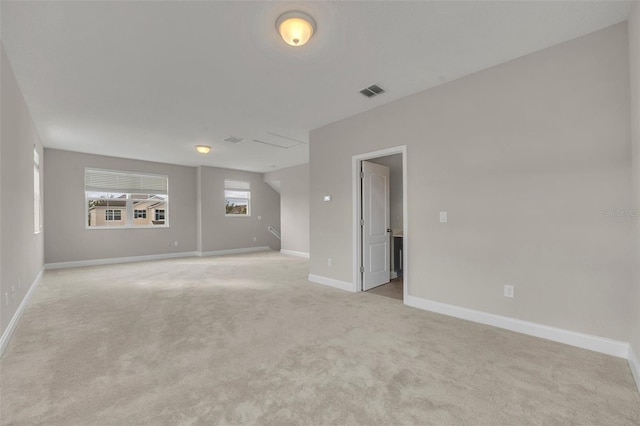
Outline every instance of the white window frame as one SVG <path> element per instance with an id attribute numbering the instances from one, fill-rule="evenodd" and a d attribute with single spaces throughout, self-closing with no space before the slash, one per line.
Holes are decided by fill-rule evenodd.
<path id="1" fill-rule="evenodd" d="M 85 229 L 146 229 L 169 228 L 169 180 L 167 175 L 92 168 L 85 166 L 85 192 L 84 213 Z M 107 206 L 108 209 L 122 210 L 122 219 L 126 223 L 122 225 L 90 226 L 88 222 L 89 213 L 89 201 L 97 199 L 87 195 L 91 193 L 115 193 L 127 195 L 123 198 L 116 199 L 119 201 L 125 201 L 125 206 Z M 134 210 L 141 210 L 134 208 L 134 202 L 141 200 L 131 197 L 136 194 L 160 195 L 166 197 L 164 204 L 165 217 L 163 225 L 134 225 Z M 100 182 L 92 186 L 91 180 L 90 176 L 105 177 L 104 187 L 100 187 Z M 164 185 L 145 184 L 145 181 L 158 183 L 164 181 Z M 127 183 L 121 184 L 120 180 Z M 149 218 L 149 212 L 146 217 Z"/>
<path id="2" fill-rule="evenodd" d="M 33 168 L 34 190 L 33 198 L 34 200 L 34 234 L 40 234 L 42 231 L 43 213 L 42 204 L 42 189 L 40 173 L 40 158 L 36 148 L 34 145 L 34 161 Z"/>
<path id="3" fill-rule="evenodd" d="M 124 209 L 118 208 L 108 208 L 104 210 L 105 214 L 105 221 L 121 221 L 122 219 L 122 210 Z M 116 220 L 116 213 L 117 212 L 119 217 Z M 126 217 L 126 213 L 125 211 L 125 215 Z"/>
<path id="4" fill-rule="evenodd" d="M 231 179 L 225 179 L 224 183 L 225 187 L 224 186 L 225 216 L 228 217 L 251 217 L 251 185 L 249 180 Z M 246 200 L 247 204 L 247 214 L 229 213 L 226 212 L 226 204 L 227 198 L 236 198 Z M 228 197 L 227 194 L 232 191 L 247 192 L 247 198 L 241 197 Z"/>

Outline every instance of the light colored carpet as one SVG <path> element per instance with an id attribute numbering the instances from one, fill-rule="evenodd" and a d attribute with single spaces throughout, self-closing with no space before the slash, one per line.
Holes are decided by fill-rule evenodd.
<path id="1" fill-rule="evenodd" d="M 1 362 L 1 420 L 4 425 L 44 424 L 49 425 L 226 425 L 249 424 L 296 425 L 473 425 L 573 424 L 578 425 L 640 425 L 640 399 L 625 360 L 407 307 L 394 300 L 364 293 L 354 294 L 307 282 L 308 260 L 267 252 L 237 256 L 195 258 L 51 271 L 47 271 Z"/>

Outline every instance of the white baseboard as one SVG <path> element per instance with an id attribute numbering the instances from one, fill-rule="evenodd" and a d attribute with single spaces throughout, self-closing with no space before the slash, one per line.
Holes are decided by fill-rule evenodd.
<path id="1" fill-rule="evenodd" d="M 637 387 L 640 393 L 640 362 L 636 356 L 632 348 L 630 346 L 627 360 L 631 370 Z"/>
<path id="2" fill-rule="evenodd" d="M 254 247 L 203 252 L 197 251 L 148 255 L 88 260 L 50 263 L 45 264 L 45 270 L 68 268 L 114 264 L 168 259 L 190 257 L 203 257 L 245 253 L 272 250 L 267 246 Z"/>
<path id="3" fill-rule="evenodd" d="M 512 318 L 483 312 L 407 295 L 403 301 L 406 305 L 421 309 L 496 327 L 566 344 L 626 359 L 629 354 L 629 343 L 576 332 Z"/>
<path id="4" fill-rule="evenodd" d="M 349 282 L 345 282 L 326 277 L 311 274 L 308 275 L 308 280 L 312 282 L 325 285 L 347 291 L 354 292 L 353 284 Z"/>
<path id="5" fill-rule="evenodd" d="M 113 258 L 99 259 L 76 261 L 49 263 L 45 264 L 45 269 L 49 270 L 53 269 L 72 268 L 76 267 L 93 266 L 111 264 L 136 262 L 154 260 L 158 260 L 175 258 L 190 257 L 198 256 L 200 252 L 194 251 L 188 252 L 171 253 L 151 255 L 134 256 Z"/>
<path id="6" fill-rule="evenodd" d="M 256 247 L 233 249 L 222 250 L 203 252 L 197 252 L 197 255 L 202 257 L 211 256 L 216 256 L 233 254 L 237 254 L 253 252 L 265 251 L 269 251 L 272 249 L 268 246 L 259 246 L 261 247 Z"/>
<path id="7" fill-rule="evenodd" d="M 44 266 L 38 274 L 25 295 L 18 308 L 11 319 L 7 327 L 0 338 L 0 357 L 2 356 L 25 310 L 41 279 L 44 272 Z"/>
<path id="8" fill-rule="evenodd" d="M 288 250 L 281 249 L 280 252 L 281 253 L 286 255 L 290 255 L 295 256 L 306 258 L 310 258 L 310 254 L 306 252 L 303 252 Z"/>

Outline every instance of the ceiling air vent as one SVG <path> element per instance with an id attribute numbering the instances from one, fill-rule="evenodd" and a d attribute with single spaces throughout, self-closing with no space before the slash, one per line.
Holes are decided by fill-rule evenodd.
<path id="1" fill-rule="evenodd" d="M 383 89 L 379 86 L 375 84 L 374 84 L 360 91 L 361 94 L 369 98 L 385 93 L 385 90 Z"/>
<path id="2" fill-rule="evenodd" d="M 230 136 L 226 138 L 225 137 L 224 141 L 227 142 L 236 144 L 242 142 L 244 139 L 232 136 Z"/>

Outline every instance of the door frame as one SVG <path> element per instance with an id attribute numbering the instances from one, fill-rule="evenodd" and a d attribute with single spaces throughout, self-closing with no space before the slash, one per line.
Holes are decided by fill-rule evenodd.
<path id="1" fill-rule="evenodd" d="M 363 291 L 363 286 L 360 268 L 362 264 L 362 233 L 360 223 L 361 211 L 362 189 L 360 183 L 360 173 L 362 161 L 369 160 L 395 154 L 402 154 L 403 200 L 403 301 L 407 300 L 409 284 L 409 262 L 408 225 L 407 156 L 407 145 L 398 146 L 352 156 L 352 210 L 353 214 L 352 223 L 353 238 L 352 239 L 353 251 L 353 291 L 358 292 Z"/>

